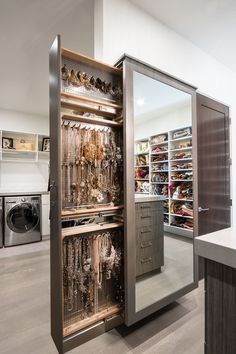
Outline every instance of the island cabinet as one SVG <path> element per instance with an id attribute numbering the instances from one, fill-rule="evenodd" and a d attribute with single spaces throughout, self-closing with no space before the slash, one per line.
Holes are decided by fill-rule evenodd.
<path id="1" fill-rule="evenodd" d="M 202 236 L 195 239 L 196 253 L 204 258 L 205 268 L 205 345 L 205 354 L 236 354 L 236 348 L 236 265 L 236 228 L 229 228 Z"/>

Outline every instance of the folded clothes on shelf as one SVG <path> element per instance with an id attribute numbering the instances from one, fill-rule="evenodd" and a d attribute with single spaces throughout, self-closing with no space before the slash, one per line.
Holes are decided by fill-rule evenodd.
<path id="1" fill-rule="evenodd" d="M 178 217 L 174 217 L 172 221 L 171 222 L 171 226 L 174 226 L 190 230 L 193 230 L 193 219 L 189 219 Z"/>
<path id="2" fill-rule="evenodd" d="M 154 153 L 162 152 L 167 151 L 168 151 L 168 146 L 164 146 L 166 145 L 162 146 L 157 146 L 153 148 L 152 148 L 151 152 Z"/>
<path id="3" fill-rule="evenodd" d="M 166 154 L 159 154 L 161 155 L 153 156 L 152 157 L 152 162 L 164 161 L 168 160 L 168 155 Z"/>
<path id="4" fill-rule="evenodd" d="M 153 173 L 151 179 L 152 182 L 168 182 L 168 174 L 166 173 Z"/>
<path id="5" fill-rule="evenodd" d="M 172 139 L 177 139 L 179 138 L 191 136 L 192 133 L 191 128 L 192 127 L 190 127 L 186 128 L 177 130 L 172 133 Z"/>
<path id="6" fill-rule="evenodd" d="M 168 171 L 168 163 L 162 163 L 160 164 L 152 165 L 152 172 L 161 171 Z"/>
<path id="7" fill-rule="evenodd" d="M 167 141 L 168 139 L 168 135 L 167 133 L 165 134 L 161 134 L 151 137 L 150 144 L 152 145 L 157 144 L 161 142 Z"/>
<path id="8" fill-rule="evenodd" d="M 148 165 L 149 163 L 149 155 L 147 154 L 145 155 L 137 156 L 136 159 L 136 165 L 140 166 L 143 165 Z"/>
<path id="9" fill-rule="evenodd" d="M 192 162 L 187 162 L 181 163 L 175 162 L 177 163 L 172 163 L 171 165 L 171 169 L 174 170 L 188 169 L 192 169 Z"/>
<path id="10" fill-rule="evenodd" d="M 170 194 L 172 199 L 181 199 L 192 200 L 193 198 L 193 192 L 192 183 L 190 182 L 174 182 L 169 185 Z"/>
<path id="11" fill-rule="evenodd" d="M 148 182 L 139 181 L 135 181 L 135 192 L 138 193 L 149 193 L 149 189 L 150 185 Z"/>
<path id="12" fill-rule="evenodd" d="M 189 141 L 185 142 L 178 143 L 180 144 L 174 143 L 174 145 L 172 146 L 172 150 L 177 149 L 185 149 L 189 147 L 190 149 L 192 146 L 192 142 L 190 138 Z"/>
<path id="13" fill-rule="evenodd" d="M 140 153 L 145 153 L 149 152 L 149 146 L 148 141 L 143 141 L 145 142 L 138 142 L 137 145 L 137 153 L 142 154 Z"/>
<path id="14" fill-rule="evenodd" d="M 164 212 L 165 213 L 169 213 L 169 204 L 168 200 L 166 200 L 163 202 Z"/>
<path id="15" fill-rule="evenodd" d="M 152 194 L 157 195 L 162 195 L 168 197 L 168 189 L 167 185 L 157 185 L 159 184 L 152 186 Z"/>
<path id="16" fill-rule="evenodd" d="M 149 177 L 149 168 L 145 167 L 146 168 L 136 168 L 135 171 L 135 178 L 139 178 L 148 179 Z"/>
<path id="17" fill-rule="evenodd" d="M 183 173 L 179 172 L 175 172 L 177 173 L 173 173 L 171 177 L 172 180 L 192 180 L 193 176 L 193 173 L 191 172 L 185 172 Z"/>
<path id="18" fill-rule="evenodd" d="M 193 217 L 193 207 L 192 203 L 184 202 L 172 201 L 170 205 L 170 213 L 173 214 L 178 214 L 184 216 L 189 216 Z"/>
<path id="19" fill-rule="evenodd" d="M 188 152 L 179 152 L 172 155 L 171 160 L 182 159 L 191 159 L 192 157 L 192 152 L 186 151 Z"/>

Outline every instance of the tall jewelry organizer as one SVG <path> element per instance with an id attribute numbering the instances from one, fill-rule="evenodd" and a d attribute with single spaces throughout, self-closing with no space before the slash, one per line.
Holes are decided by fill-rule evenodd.
<path id="1" fill-rule="evenodd" d="M 91 338 L 122 323 L 121 314 L 124 300 L 123 269 L 123 151 L 122 112 L 122 70 L 107 65 L 65 49 L 61 48 L 60 36 L 57 36 L 50 50 L 50 126 L 51 148 L 50 154 L 51 228 L 51 333 L 59 352 L 63 353 Z"/>
<path id="2" fill-rule="evenodd" d="M 117 62 L 117 66 L 113 67 L 61 47 L 61 37 L 57 36 L 50 50 L 50 169 L 51 243 L 51 334 L 59 353 L 64 353 L 97 336 L 123 323 L 129 326 L 162 308 L 198 286 L 197 259 L 194 253 L 194 238 L 198 233 L 197 167 L 196 88 L 131 57 L 126 55 Z M 163 198 L 153 196 L 148 199 L 136 200 L 134 180 L 135 108 L 138 96 L 135 98 L 137 83 L 141 81 L 138 93 L 143 90 L 158 103 L 163 91 L 166 98 L 187 97 L 189 117 L 192 124 L 193 153 L 194 225 L 191 240 L 170 237 L 163 232 Z M 181 253 L 172 254 L 177 260 L 168 264 L 168 251 L 175 250 L 176 246 L 168 249 L 169 242 L 183 242 L 188 251 L 187 257 L 183 257 Z M 136 256 L 140 251 L 140 261 L 154 271 L 148 273 L 147 283 L 137 275 Z M 166 290 L 160 298 L 163 277 L 167 275 L 168 280 Z M 145 305 L 137 306 L 140 289 L 145 292 L 141 299 Z M 158 271 L 150 266 L 153 256 L 158 263 Z M 183 272 L 185 277 L 181 283 L 177 264 Z M 155 96 L 149 88 L 159 90 Z M 142 131 L 144 135 L 147 124 L 145 120 Z M 188 268 L 181 261 L 188 260 Z M 177 274 L 176 278 L 168 278 L 173 274 Z"/>

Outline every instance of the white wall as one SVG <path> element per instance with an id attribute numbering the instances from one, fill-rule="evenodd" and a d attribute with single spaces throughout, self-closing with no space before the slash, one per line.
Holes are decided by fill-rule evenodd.
<path id="1" fill-rule="evenodd" d="M 20 162 L 0 162 L 0 192 L 21 192 L 47 191 L 48 181 L 48 163 L 25 163 L 18 161 Z M 7 130 L 25 132 L 37 134 L 48 135 L 49 133 L 49 122 L 48 117 L 44 116 L 23 113 L 0 109 L 0 130 Z"/>
<path id="2" fill-rule="evenodd" d="M 95 53 L 99 53 L 99 58 L 109 63 L 115 63 L 123 53 L 127 53 L 144 61 L 154 66 L 198 87 L 199 92 L 203 93 L 230 106 L 232 119 L 232 136 L 234 136 L 236 131 L 236 126 L 235 122 L 236 110 L 235 90 L 236 84 L 236 74 L 187 40 L 182 37 L 141 10 L 127 0 L 95 0 L 99 1 L 102 11 L 103 17 L 103 21 L 97 21 L 97 26 L 95 30 L 102 31 L 103 35 L 102 51 L 98 49 L 99 43 L 95 43 Z M 235 155 L 233 152 L 236 147 L 235 138 L 232 142 L 233 176 L 236 171 Z M 234 220 L 236 220 L 236 210 L 235 206 L 236 198 L 236 189 L 232 185 L 233 207 Z M 95 15 L 99 16 L 99 10 Z"/>
<path id="3" fill-rule="evenodd" d="M 135 125 L 135 130 L 134 132 L 135 136 L 135 140 L 138 140 L 147 137 L 177 129 L 184 127 L 190 126 L 192 125 L 191 118 L 191 106 L 185 105 L 186 106 L 178 107 L 173 110 L 149 116 L 142 115 L 142 121 Z"/>

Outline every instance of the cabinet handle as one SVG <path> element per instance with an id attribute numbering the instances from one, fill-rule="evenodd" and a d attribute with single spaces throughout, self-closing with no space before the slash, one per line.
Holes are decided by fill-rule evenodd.
<path id="1" fill-rule="evenodd" d="M 148 263 L 152 261 L 152 257 L 148 257 L 150 258 L 141 259 L 140 263 L 141 262 L 142 263 Z"/>
<path id="2" fill-rule="evenodd" d="M 150 216 L 141 216 L 141 219 L 150 218 L 152 217 Z"/>
<path id="3" fill-rule="evenodd" d="M 147 230 L 145 231 L 141 231 L 141 234 L 146 233 L 151 233 L 151 230 Z"/>
<path id="4" fill-rule="evenodd" d="M 150 209 L 150 206 L 141 206 L 141 209 Z"/>
<path id="5" fill-rule="evenodd" d="M 152 242 L 148 241 L 150 242 L 145 243 L 141 243 L 141 248 L 144 248 L 152 246 Z"/>

